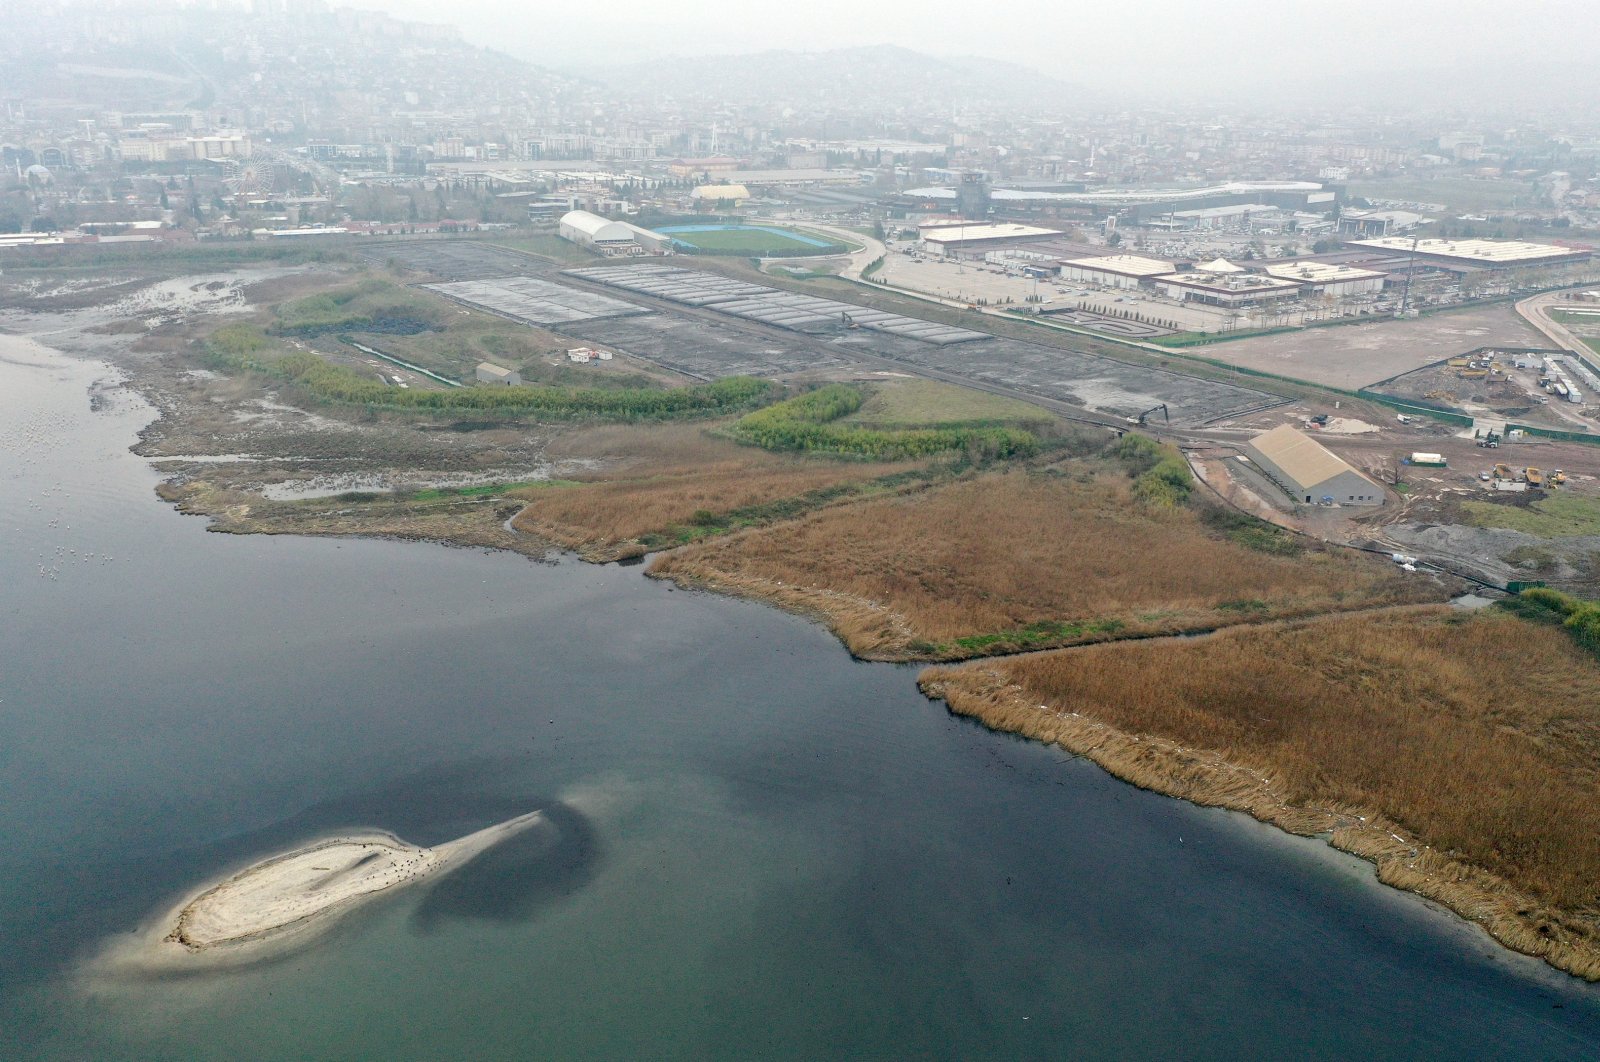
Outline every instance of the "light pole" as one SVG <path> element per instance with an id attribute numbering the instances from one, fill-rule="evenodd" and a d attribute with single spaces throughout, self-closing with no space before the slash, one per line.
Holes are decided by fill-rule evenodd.
<path id="1" fill-rule="evenodd" d="M 1409 298 L 1415 266 L 1417 247 L 1420 238 L 1419 234 L 1414 233 L 1412 237 L 1406 280 L 1403 290 L 1402 304 L 1398 315 L 1403 318 L 1408 315 L 1409 308 Z"/>

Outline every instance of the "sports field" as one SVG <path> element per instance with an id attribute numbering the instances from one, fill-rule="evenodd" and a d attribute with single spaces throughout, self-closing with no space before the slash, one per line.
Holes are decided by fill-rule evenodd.
<path id="1" fill-rule="evenodd" d="M 765 226 L 712 225 L 703 226 L 667 226 L 657 230 L 673 237 L 675 242 L 690 250 L 707 253 L 789 256 L 808 256 L 845 253 L 847 248 L 817 235 L 789 229 Z"/>

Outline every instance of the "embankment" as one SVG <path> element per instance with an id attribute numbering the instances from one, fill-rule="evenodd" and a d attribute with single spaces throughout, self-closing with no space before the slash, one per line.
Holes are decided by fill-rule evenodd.
<path id="1" fill-rule="evenodd" d="M 1062 707 L 1064 702 L 1020 683 L 1005 661 L 926 669 L 918 680 L 925 695 L 945 702 L 953 713 L 973 717 L 992 729 L 1058 745 L 1097 764 L 1116 777 L 1145 789 L 1203 805 L 1238 811 L 1297 835 L 1324 836 L 1335 847 L 1373 862 L 1380 882 L 1432 899 L 1483 928 L 1501 944 L 1588 980 L 1600 980 L 1600 922 L 1592 902 L 1551 899 L 1550 891 L 1525 888 L 1468 860 L 1447 828 L 1439 831 L 1453 843 L 1413 832 L 1368 804 L 1322 799 L 1341 793 L 1354 796 L 1363 789 L 1337 766 L 1316 762 L 1318 774 L 1311 797 L 1291 762 L 1273 763 L 1269 755 L 1236 756 L 1131 728 L 1122 729 L 1089 712 Z M 1517 809 L 1499 808 L 1483 814 L 1479 839 L 1523 854 L 1512 834 L 1528 845 L 1527 830 L 1498 821 Z M 1409 751 L 1390 744 L 1391 734 L 1368 734 L 1371 771 L 1406 773 Z M 1174 696 L 1169 711 L 1174 722 L 1192 711 Z M 1044 654 L 1104 654 L 1108 646 Z M 1304 736 L 1294 734 L 1286 743 L 1306 754 Z M 1460 761 L 1447 760 L 1440 769 L 1471 772 Z M 1536 868 L 1523 867 L 1523 877 L 1537 878 Z M 1569 806 L 1567 819 L 1587 817 Z M 1084 667 L 1100 665 L 1085 658 Z M 1538 818 L 1536 807 L 1526 817 Z"/>

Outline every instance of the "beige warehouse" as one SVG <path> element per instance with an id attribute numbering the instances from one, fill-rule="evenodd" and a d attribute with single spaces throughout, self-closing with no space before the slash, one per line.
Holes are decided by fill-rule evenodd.
<path id="1" fill-rule="evenodd" d="M 1385 499 L 1382 487 L 1302 432 L 1289 425 L 1282 425 L 1258 436 L 1246 444 L 1245 449 L 1250 459 L 1300 503 L 1313 504 L 1328 502 L 1343 505 L 1381 505 Z"/>

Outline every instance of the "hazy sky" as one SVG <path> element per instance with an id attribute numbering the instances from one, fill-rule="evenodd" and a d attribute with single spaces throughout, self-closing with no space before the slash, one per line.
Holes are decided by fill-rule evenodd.
<path id="1" fill-rule="evenodd" d="M 1147 88 L 1162 95 L 1218 80 L 1265 87 L 1337 75 L 1370 78 L 1408 69 L 1438 74 L 1438 87 L 1470 89 L 1487 78 L 1529 85 L 1549 64 L 1593 64 L 1600 41 L 1600 0 L 1018 0 L 717 0 L 612 0 L 591 6 L 533 0 L 342 0 L 411 18 L 458 23 L 474 43 L 487 44 L 546 65 L 572 67 L 616 57 L 624 61 L 787 48 L 805 51 L 889 42 L 936 55 L 978 55 L 1018 62 L 1066 79 L 1125 91 Z M 1565 87 L 1555 79 L 1548 90 L 1559 94 Z"/>

